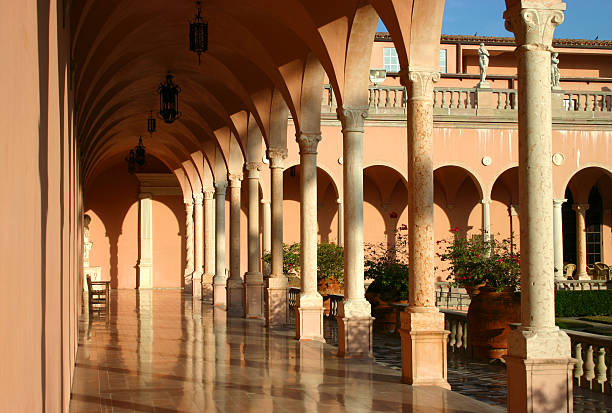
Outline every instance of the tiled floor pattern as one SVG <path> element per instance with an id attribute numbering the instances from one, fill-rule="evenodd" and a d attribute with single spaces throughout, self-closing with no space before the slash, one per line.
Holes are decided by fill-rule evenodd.
<path id="1" fill-rule="evenodd" d="M 504 410 L 456 393 L 437 388 L 415 388 L 399 383 L 399 370 L 368 360 L 345 360 L 335 356 L 336 348 L 331 345 L 312 342 L 300 343 L 293 339 L 293 329 L 266 330 L 261 321 L 229 317 L 222 311 L 214 311 L 211 306 L 195 302 L 179 291 L 113 291 L 109 318 L 80 322 L 81 331 L 70 412 L 160 412 L 164 413 L 199 412 L 365 412 L 487 412 Z M 386 341 L 379 356 L 385 361 L 384 352 L 398 352 Z"/>

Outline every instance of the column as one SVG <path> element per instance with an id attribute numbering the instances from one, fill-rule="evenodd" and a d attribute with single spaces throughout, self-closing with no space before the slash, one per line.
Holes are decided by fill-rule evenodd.
<path id="1" fill-rule="evenodd" d="M 484 198 L 481 200 L 482 210 L 482 232 L 484 241 L 489 241 L 491 236 L 490 219 L 490 212 L 491 198 Z"/>
<path id="2" fill-rule="evenodd" d="M 338 241 L 337 245 L 342 246 L 344 246 L 344 214 L 343 201 L 340 197 L 338 200 L 337 198 L 338 208 Z"/>
<path id="3" fill-rule="evenodd" d="M 212 302 L 213 300 L 213 279 L 215 271 L 215 222 L 214 189 L 210 188 L 204 190 L 203 194 L 204 198 L 204 266 L 204 272 L 202 280 L 202 300 Z"/>
<path id="4" fill-rule="evenodd" d="M 372 357 L 372 320 L 370 303 L 365 299 L 364 276 L 363 204 L 363 143 L 364 121 L 368 114 L 367 107 L 359 108 L 339 107 L 337 113 L 342 125 L 343 141 L 343 191 L 344 221 L 346 225 L 344 233 L 344 300 L 339 305 L 337 318 L 338 326 L 338 355 L 342 357 Z"/>
<path id="5" fill-rule="evenodd" d="M 323 333 L 323 302 L 322 297 L 317 290 L 317 168 L 316 164 L 317 146 L 321 138 L 321 132 L 307 133 L 302 132 L 297 135 L 297 139 L 300 149 L 300 164 L 301 168 L 300 187 L 300 244 L 301 290 L 296 307 L 296 339 L 301 340 L 315 340 L 324 342 Z"/>
<path id="6" fill-rule="evenodd" d="M 434 83 L 440 79 L 439 73 L 431 71 L 403 71 L 400 75 L 403 84 L 408 90 L 408 129 L 408 186 L 410 286 L 409 307 L 401 314 L 402 366 L 402 381 L 412 385 L 435 385 L 450 389 L 447 380 L 447 363 L 446 342 L 449 332 L 444 330 L 444 316 L 435 306 L 434 239 L 433 215 L 434 211 L 433 196 L 434 192 L 433 177 L 433 91 Z"/>
<path id="7" fill-rule="evenodd" d="M 230 267 L 227 291 L 227 297 L 228 309 L 237 314 L 243 315 L 244 310 L 244 283 L 241 275 L 240 264 L 240 226 L 241 204 L 241 187 L 242 175 L 234 174 L 229 175 L 230 197 L 230 258 L 229 256 Z"/>
<path id="8" fill-rule="evenodd" d="M 193 203 L 193 199 L 187 199 L 183 202 L 185 203 L 186 217 L 186 231 L 185 238 L 186 258 L 184 274 L 184 291 L 189 294 L 193 293 L 193 283 L 194 261 L 194 236 Z"/>
<path id="9" fill-rule="evenodd" d="M 193 296 L 198 299 L 202 297 L 202 287 L 203 265 L 203 192 L 193 194 L 194 204 L 194 256 L 195 266 L 192 277 L 193 289 Z"/>
<path id="10" fill-rule="evenodd" d="M 263 255 L 270 253 L 271 249 L 271 205 L 270 200 L 262 199 L 261 202 L 262 214 L 261 214 L 263 222 L 262 223 L 262 249 Z M 264 278 L 267 278 L 270 274 L 270 266 L 266 263 L 262 263 L 262 266 Z"/>
<path id="11" fill-rule="evenodd" d="M 225 201 L 227 182 L 222 180 L 221 182 L 215 182 L 215 270 L 215 274 L 213 280 L 213 305 L 222 309 L 227 309 L 226 284 L 227 280 L 225 262 L 225 249 L 226 245 L 225 232 Z"/>
<path id="12" fill-rule="evenodd" d="M 271 258 L 271 272 L 266 282 L 267 292 L 266 297 L 267 301 L 266 310 L 266 325 L 270 327 L 282 326 L 288 322 L 288 303 L 287 299 L 288 289 L 288 282 L 286 277 L 283 272 L 283 253 L 282 249 L 283 235 L 283 165 L 284 160 L 287 156 L 287 149 L 273 148 L 268 149 L 268 158 L 270 159 L 271 179 L 271 240 L 270 244 Z"/>
<path id="13" fill-rule="evenodd" d="M 139 289 L 149 289 L 153 287 L 153 261 L 152 257 L 153 253 L 152 224 L 152 193 L 139 193 L 139 255 L 137 268 L 138 270 L 138 280 L 137 284 Z"/>
<path id="14" fill-rule="evenodd" d="M 577 279 L 582 280 L 586 280 L 591 279 L 587 273 L 587 265 L 586 230 L 586 218 L 585 214 L 589 207 L 589 204 L 575 204 L 571 207 L 576 213 L 576 258 L 577 262 L 576 263 Z"/>
<path id="15" fill-rule="evenodd" d="M 260 246 L 259 205 L 259 177 L 262 166 L 262 162 L 248 162 L 245 167 L 247 172 L 248 190 L 248 270 L 245 276 L 245 291 L 246 295 L 245 304 L 245 310 L 244 314 L 246 318 L 254 318 L 258 319 L 264 317 L 263 300 L 263 275 L 260 270 Z"/>
<path id="16" fill-rule="evenodd" d="M 554 268 L 555 280 L 560 280 L 564 279 L 563 264 L 563 240 L 562 217 L 562 204 L 568 200 L 566 199 L 553 199 L 553 228 L 554 250 Z"/>
<path id="17" fill-rule="evenodd" d="M 553 215 L 549 202 L 553 199 L 552 178 L 552 127 L 550 66 L 553 34 L 555 27 L 563 21 L 565 6 L 562 2 L 521 0 L 513 2 L 504 15 L 507 29 L 514 32 L 517 46 L 516 50 L 518 73 L 519 184 L 519 204 L 521 216 L 520 244 L 521 248 L 521 326 L 511 332 L 508 338 L 507 372 L 508 378 L 508 411 L 515 412 L 550 411 L 552 402 L 556 412 L 572 412 L 572 363 L 569 337 L 555 326 L 554 286 Z"/>

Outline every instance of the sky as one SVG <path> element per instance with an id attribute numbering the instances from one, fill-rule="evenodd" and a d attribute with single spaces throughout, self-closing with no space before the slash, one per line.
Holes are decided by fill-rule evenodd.
<path id="1" fill-rule="evenodd" d="M 505 9 L 505 0 L 446 0 L 442 32 L 444 34 L 474 35 L 512 37 L 511 33 L 505 30 L 502 16 Z M 598 36 L 599 40 L 612 40 L 612 0 L 564 0 L 567 6 L 564 23 L 557 27 L 555 31 L 555 38 L 567 38 L 594 39 Z M 380 21 L 378 31 L 387 31 Z"/>

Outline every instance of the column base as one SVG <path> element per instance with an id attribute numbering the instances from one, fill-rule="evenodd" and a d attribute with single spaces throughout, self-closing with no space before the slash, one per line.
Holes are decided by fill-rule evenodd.
<path id="1" fill-rule="evenodd" d="M 193 270 L 185 270 L 184 275 L 184 293 L 188 294 L 192 294 L 193 292 Z"/>
<path id="2" fill-rule="evenodd" d="M 245 318 L 258 319 L 264 319 L 264 310 L 263 306 L 264 302 L 263 295 L 263 277 L 262 273 L 256 272 L 252 273 L 248 271 L 245 275 L 245 305 L 244 314 Z"/>
<path id="3" fill-rule="evenodd" d="M 415 386 L 438 386 L 451 390 L 447 378 L 447 338 L 450 332 L 444 330 L 444 314 L 440 313 L 435 307 L 409 307 L 406 311 L 401 313 L 401 326 L 400 331 L 402 346 L 402 382 Z"/>
<path id="4" fill-rule="evenodd" d="M 288 302 L 287 298 L 288 290 L 288 279 L 283 275 L 278 276 L 272 276 L 267 279 L 266 297 L 267 301 L 265 311 L 266 327 L 279 327 L 287 324 L 288 308 Z"/>
<path id="5" fill-rule="evenodd" d="M 372 327 L 374 318 L 371 315 L 371 307 L 369 302 L 365 299 L 349 300 L 342 301 L 339 305 L 337 318 L 338 326 L 338 356 L 348 358 L 373 358 L 373 342 Z"/>
<path id="6" fill-rule="evenodd" d="M 574 277 L 574 279 L 579 280 L 591 280 L 591 278 L 587 273 L 584 273 L 580 274 L 576 274 Z"/>
<path id="7" fill-rule="evenodd" d="M 244 282 L 240 279 L 233 279 L 229 278 L 227 282 L 227 301 L 228 311 L 235 314 L 242 315 L 244 311 Z"/>
<path id="8" fill-rule="evenodd" d="M 138 264 L 138 289 L 149 289 L 153 288 L 153 268 L 151 264 Z"/>
<path id="9" fill-rule="evenodd" d="M 202 295 L 202 288 L 201 288 L 203 272 L 194 272 L 192 275 L 192 293 L 194 298 L 196 298 L 201 299 Z"/>
<path id="10" fill-rule="evenodd" d="M 573 371 L 575 360 L 571 358 L 571 348 L 570 339 L 567 334 L 556 327 L 539 330 L 535 330 L 522 327 L 511 332 L 508 338 L 509 346 L 509 354 L 504 357 L 507 365 L 508 401 L 508 412 L 573 412 Z"/>
<path id="11" fill-rule="evenodd" d="M 225 310 L 227 309 L 227 290 L 226 285 L 227 279 L 224 277 L 219 277 L 215 276 L 213 280 L 213 305 L 218 308 Z"/>
<path id="12" fill-rule="evenodd" d="M 213 280 L 214 276 L 211 274 L 203 274 L 201 284 L 201 299 L 206 302 L 213 303 Z"/>
<path id="13" fill-rule="evenodd" d="M 296 338 L 301 341 L 311 340 L 325 342 L 323 334 L 323 312 L 324 312 L 322 296 L 317 292 L 312 293 L 300 293 L 296 307 Z"/>

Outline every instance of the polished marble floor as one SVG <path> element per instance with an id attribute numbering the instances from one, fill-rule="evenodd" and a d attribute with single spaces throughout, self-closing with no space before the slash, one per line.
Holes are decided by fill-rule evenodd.
<path id="1" fill-rule="evenodd" d="M 399 382 L 399 371 L 368 360 L 345 360 L 335 356 L 336 348 L 332 345 L 313 342 L 298 343 L 293 337 L 293 329 L 266 329 L 261 321 L 231 317 L 178 291 L 158 290 L 141 292 L 122 290 L 112 292 L 110 317 L 83 319 L 80 325 L 80 336 L 70 412 L 76 412 L 306 412 L 493 412 L 505 410 L 441 388 L 414 388 Z"/>

